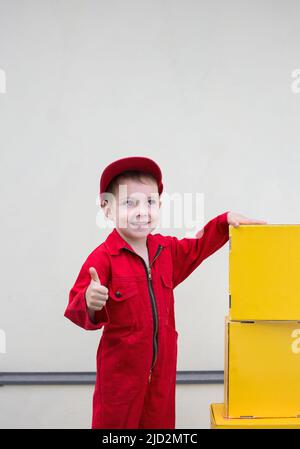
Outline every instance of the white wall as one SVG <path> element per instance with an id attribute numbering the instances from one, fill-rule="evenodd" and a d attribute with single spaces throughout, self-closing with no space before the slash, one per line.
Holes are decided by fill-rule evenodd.
<path id="1" fill-rule="evenodd" d="M 6 354 L 0 354 L 0 371 L 93 371 L 95 367 L 95 352 L 101 332 L 87 332 L 73 325 L 63 317 L 70 289 L 86 256 L 105 239 L 109 231 L 96 226 L 98 208 L 96 201 L 100 173 L 114 159 L 137 154 L 152 157 L 162 166 L 165 192 L 204 192 L 204 222 L 229 209 L 273 223 L 299 223 L 298 192 L 300 94 L 291 92 L 292 71 L 300 67 L 299 50 L 299 5 L 297 1 L 151 1 L 73 1 L 1 0 L 0 5 L 0 68 L 6 74 L 6 94 L 0 89 L 0 104 L 1 254 L 1 304 L 0 327 L 6 334 Z M 179 336 L 178 370 L 222 370 L 224 366 L 224 317 L 228 310 L 228 244 L 204 262 L 175 292 L 177 325 Z M 52 388 L 24 387 L 0 388 L 1 403 L 11 397 L 17 400 L 16 390 L 33 397 L 40 390 L 50 402 Z M 82 390 L 90 391 L 87 387 L 60 387 L 67 397 L 79 398 Z M 166 229 L 163 233 L 184 237 L 185 229 Z M 27 416 L 29 426 L 39 418 L 53 426 L 56 420 Z M 189 387 L 182 388 L 182 401 L 190 402 Z M 6 424 L 13 426 L 13 417 L 8 414 Z M 195 422 L 191 413 L 187 418 L 190 423 Z M 61 425 L 70 425 L 69 417 Z"/>

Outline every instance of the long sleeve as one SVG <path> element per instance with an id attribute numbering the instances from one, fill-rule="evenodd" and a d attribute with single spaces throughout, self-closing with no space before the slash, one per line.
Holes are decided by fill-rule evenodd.
<path id="1" fill-rule="evenodd" d="M 85 293 L 91 281 L 89 270 L 90 267 L 94 267 L 97 271 L 102 285 L 107 286 L 110 273 L 109 257 L 103 252 L 97 251 L 96 248 L 88 257 L 82 266 L 75 282 L 69 293 L 69 301 L 64 316 L 79 326 L 86 330 L 96 330 L 101 328 L 110 321 L 106 305 L 99 311 L 95 311 L 95 323 L 91 321 L 88 311 L 85 295 Z"/>
<path id="2" fill-rule="evenodd" d="M 202 230 L 198 231 L 195 238 L 187 238 L 179 239 L 176 237 L 171 237 L 171 248 L 173 264 L 173 289 L 189 276 L 201 263 L 205 259 L 222 247 L 229 239 L 229 226 L 227 220 L 228 211 L 224 213 L 215 217 L 206 224 Z"/>

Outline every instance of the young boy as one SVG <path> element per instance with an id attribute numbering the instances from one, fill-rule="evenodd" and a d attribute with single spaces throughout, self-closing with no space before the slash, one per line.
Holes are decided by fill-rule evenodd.
<path id="1" fill-rule="evenodd" d="M 106 240 L 90 253 L 83 265 L 69 295 L 69 302 L 64 315 L 76 324 L 87 330 L 103 329 L 97 352 L 96 362 L 97 368 L 96 382 L 93 397 L 93 411 L 92 428 L 148 428 L 175 429 L 175 398 L 178 333 L 175 326 L 173 289 L 184 280 L 208 257 L 224 245 L 229 240 L 229 224 L 236 226 L 245 223 L 267 223 L 262 220 L 253 220 L 228 211 L 210 220 L 194 238 L 181 238 L 152 233 L 157 224 L 161 205 L 160 196 L 163 190 L 161 169 L 153 160 L 145 157 L 130 157 L 117 160 L 106 167 L 101 176 L 100 185 L 101 206 L 106 216 L 114 221 L 115 227 Z"/>

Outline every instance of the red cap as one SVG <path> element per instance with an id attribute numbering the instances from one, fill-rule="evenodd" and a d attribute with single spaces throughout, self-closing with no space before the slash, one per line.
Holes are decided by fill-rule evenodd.
<path id="1" fill-rule="evenodd" d="M 156 162 L 149 158 L 145 157 L 125 157 L 117 160 L 113 162 L 106 167 L 102 173 L 100 181 L 100 197 L 101 199 L 101 194 L 105 192 L 109 184 L 113 178 L 125 171 L 130 170 L 140 170 L 149 173 L 154 176 L 157 182 L 158 186 L 158 191 L 159 195 L 163 192 L 162 174 L 160 168 Z"/>

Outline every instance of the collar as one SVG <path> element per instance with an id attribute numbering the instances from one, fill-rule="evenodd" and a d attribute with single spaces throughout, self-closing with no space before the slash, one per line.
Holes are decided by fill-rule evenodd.
<path id="1" fill-rule="evenodd" d="M 124 247 L 131 250 L 131 251 L 135 252 L 131 245 L 127 242 L 123 238 L 119 233 L 115 227 L 107 238 L 105 244 L 108 250 L 111 255 L 118 255 Z M 147 235 L 147 241 L 146 241 L 149 254 L 149 260 L 151 261 L 157 251 L 159 246 L 165 247 L 169 245 L 168 239 L 164 236 L 160 234 L 151 234 L 151 233 Z"/>

